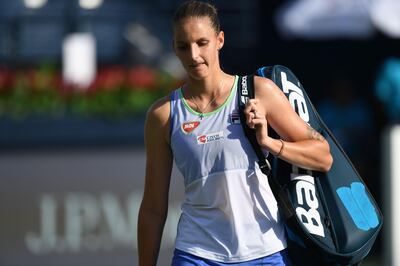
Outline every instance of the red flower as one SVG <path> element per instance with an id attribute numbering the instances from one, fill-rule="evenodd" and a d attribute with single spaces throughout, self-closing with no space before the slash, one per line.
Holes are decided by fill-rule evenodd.
<path id="1" fill-rule="evenodd" d="M 101 90 L 110 91 L 119 89 L 125 85 L 126 81 L 126 70 L 121 66 L 111 66 L 111 67 L 100 69 L 94 81 L 91 85 L 89 89 L 89 90 L 93 92 L 94 91 Z"/>
<path id="2" fill-rule="evenodd" d="M 0 68 L 0 92 L 3 91 L 9 90 L 13 87 L 14 81 L 14 77 L 13 73 L 9 70 L 5 68 Z"/>
<path id="3" fill-rule="evenodd" d="M 155 72 L 151 69 L 147 67 L 143 66 L 139 66 L 131 69 L 128 74 L 128 86 L 134 89 L 148 89 L 152 90 L 157 88 L 157 76 Z"/>

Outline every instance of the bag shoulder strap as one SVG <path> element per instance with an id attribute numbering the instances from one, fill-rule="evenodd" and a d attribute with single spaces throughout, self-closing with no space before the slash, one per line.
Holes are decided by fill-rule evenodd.
<path id="1" fill-rule="evenodd" d="M 254 75 L 244 76 L 239 78 L 239 85 L 238 89 L 239 99 L 239 110 L 241 122 L 244 132 L 257 156 L 259 166 L 261 170 L 264 174 L 268 176 L 270 174 L 271 168 L 270 164 L 266 158 L 259 145 L 256 138 L 255 131 L 247 126 L 245 116 L 243 111 L 246 104 L 250 99 L 254 99 L 255 95 L 254 88 Z"/>
<path id="2" fill-rule="evenodd" d="M 277 201 L 279 206 L 283 212 L 285 218 L 288 219 L 295 214 L 293 207 L 291 204 L 287 194 L 284 193 L 283 186 L 274 178 L 270 174 L 271 170 L 271 166 L 269 162 L 266 158 L 259 145 L 256 138 L 255 130 L 247 126 L 246 119 L 244 113 L 244 108 L 247 102 L 251 99 L 255 99 L 254 79 L 254 75 L 247 75 L 239 78 L 238 91 L 239 101 L 238 99 L 239 109 L 239 114 L 243 130 L 257 156 L 260 169 L 268 178 L 268 181 L 272 191 Z"/>

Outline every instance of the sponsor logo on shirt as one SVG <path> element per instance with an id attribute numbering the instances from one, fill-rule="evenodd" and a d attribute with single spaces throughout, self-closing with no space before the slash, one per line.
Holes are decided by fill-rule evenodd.
<path id="1" fill-rule="evenodd" d="M 186 134 L 189 134 L 190 133 L 198 127 L 200 123 L 199 121 L 192 121 L 190 122 L 186 122 L 181 125 L 181 127 L 182 131 Z"/>
<path id="2" fill-rule="evenodd" d="M 240 124 L 240 118 L 239 114 L 237 110 L 234 110 L 229 116 L 229 122 L 232 124 Z"/>
<path id="3" fill-rule="evenodd" d="M 219 132 L 207 134 L 205 134 L 197 136 L 197 143 L 200 145 L 212 142 L 219 141 L 222 139 L 223 139 L 223 131 L 219 131 Z"/>

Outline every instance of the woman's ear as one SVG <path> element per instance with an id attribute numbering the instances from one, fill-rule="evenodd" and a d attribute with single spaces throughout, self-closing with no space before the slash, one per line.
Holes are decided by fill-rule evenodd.
<path id="1" fill-rule="evenodd" d="M 220 31 L 217 36 L 218 47 L 217 45 L 218 50 L 221 50 L 224 45 L 224 32 L 222 31 Z"/>

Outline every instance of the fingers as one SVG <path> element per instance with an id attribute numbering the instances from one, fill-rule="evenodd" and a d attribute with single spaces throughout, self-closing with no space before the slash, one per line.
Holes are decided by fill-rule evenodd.
<path id="1" fill-rule="evenodd" d="M 256 119 L 252 119 L 248 124 L 249 127 L 253 129 L 254 129 L 258 127 L 262 127 L 265 123 L 266 122 L 265 118 L 254 118 Z"/>
<path id="2" fill-rule="evenodd" d="M 259 100 L 257 99 L 250 99 L 246 104 L 246 105 L 244 109 L 245 114 L 248 113 L 252 112 L 257 111 L 257 106 L 259 102 Z"/>
<path id="3" fill-rule="evenodd" d="M 260 111 L 259 100 L 257 99 L 250 99 L 246 105 L 244 109 L 244 113 L 246 117 L 246 122 L 250 128 L 254 128 L 258 125 L 264 123 L 265 119 L 264 115 Z"/>
<path id="4" fill-rule="evenodd" d="M 262 119 L 262 117 L 256 110 L 251 112 L 245 117 L 247 118 L 246 121 L 249 126 L 251 125 L 251 129 L 252 127 L 253 129 L 255 124 L 259 124 L 259 123 Z"/>
<path id="5" fill-rule="evenodd" d="M 256 118 L 256 113 L 253 111 L 246 114 L 245 112 L 246 116 L 246 123 L 249 124 L 250 124 L 252 120 Z"/>
<path id="6" fill-rule="evenodd" d="M 246 104 L 246 105 L 244 109 L 244 113 L 246 116 L 246 121 L 248 124 L 252 121 L 251 120 L 255 118 L 257 114 L 257 108 L 258 100 L 256 99 L 250 99 Z"/>

